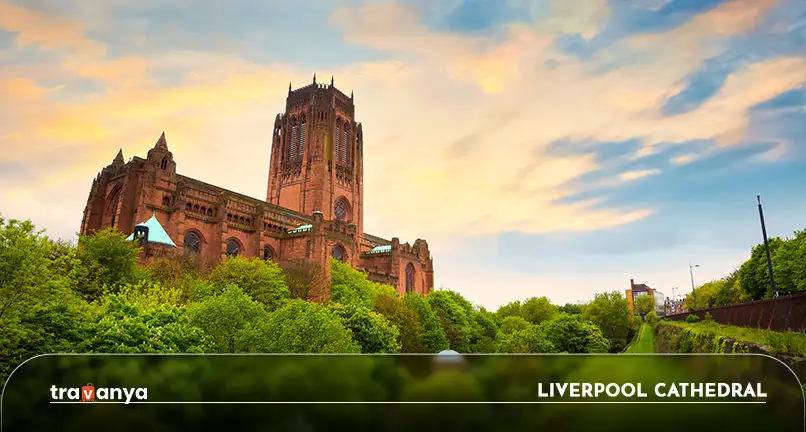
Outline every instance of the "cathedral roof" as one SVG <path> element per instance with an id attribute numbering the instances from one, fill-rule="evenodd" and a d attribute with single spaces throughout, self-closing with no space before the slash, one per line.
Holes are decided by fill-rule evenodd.
<path id="1" fill-rule="evenodd" d="M 113 164 L 123 164 L 124 162 L 124 157 L 122 151 L 122 149 L 121 148 L 113 161 Z"/>
<path id="2" fill-rule="evenodd" d="M 369 253 L 373 254 L 376 253 L 381 253 L 390 252 L 391 250 L 391 245 L 383 245 L 381 246 L 377 246 L 372 249 Z"/>
<path id="3" fill-rule="evenodd" d="M 155 148 L 163 148 L 167 149 L 167 141 L 165 136 L 165 132 L 163 131 L 156 144 L 155 143 Z"/>
<path id="4" fill-rule="evenodd" d="M 312 224 L 304 224 L 306 225 L 301 225 L 298 227 L 294 229 L 289 231 L 289 233 L 297 233 L 301 232 L 308 231 L 311 229 L 312 229 Z"/>
<path id="5" fill-rule="evenodd" d="M 148 242 L 166 245 L 176 247 L 175 244 L 156 218 L 152 213 L 152 217 L 146 222 L 137 224 L 136 226 L 148 227 Z M 134 232 L 126 239 L 130 241 L 134 240 Z"/>

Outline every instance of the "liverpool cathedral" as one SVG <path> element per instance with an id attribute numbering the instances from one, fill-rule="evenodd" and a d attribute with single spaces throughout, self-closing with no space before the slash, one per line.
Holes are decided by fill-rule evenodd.
<path id="1" fill-rule="evenodd" d="M 230 256 L 256 257 L 281 263 L 302 259 L 321 263 L 329 279 L 331 256 L 367 272 L 371 280 L 392 285 L 401 293 L 411 292 L 424 293 L 433 289 L 433 262 L 425 239 L 401 244 L 398 238 L 388 240 L 364 232 L 363 161 L 363 125 L 355 121 L 354 98 L 329 85 L 317 83 L 314 75 L 313 83 L 296 90 L 288 89 L 285 113 L 276 115 L 272 135 L 266 200 L 249 197 L 177 173 L 177 164 L 163 132 L 145 159 L 136 157 L 125 163 L 121 150 L 109 166 L 103 168 L 92 184 L 80 231 L 83 235 L 107 227 L 114 227 L 142 243 L 141 258 L 148 259 L 184 250 L 196 254 L 203 263 L 213 265 Z"/>

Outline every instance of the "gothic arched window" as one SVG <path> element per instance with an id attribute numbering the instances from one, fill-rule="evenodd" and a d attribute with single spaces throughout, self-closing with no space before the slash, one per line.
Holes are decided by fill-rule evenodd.
<path id="1" fill-rule="evenodd" d="M 348 207 L 346 201 L 343 199 L 338 199 L 334 207 L 334 214 L 338 220 L 343 220 L 347 219 L 348 213 Z"/>
<path id="2" fill-rule="evenodd" d="M 299 156 L 301 160 L 304 156 L 306 144 L 306 120 L 304 116 L 301 118 L 300 133 Z"/>
<path id="3" fill-rule="evenodd" d="M 234 257 L 239 255 L 241 251 L 240 248 L 239 244 L 234 240 L 230 240 L 227 242 L 226 255 L 229 257 Z"/>
<path id="4" fill-rule="evenodd" d="M 190 232 L 185 235 L 184 240 L 184 249 L 191 252 L 200 252 L 200 240 L 197 234 Z"/>
<path id="5" fill-rule="evenodd" d="M 170 198 L 167 196 L 165 196 L 162 201 L 162 205 L 165 206 L 169 206 L 170 204 Z"/>
<path id="6" fill-rule="evenodd" d="M 332 257 L 340 261 L 344 262 L 346 258 L 346 252 L 342 246 L 338 245 L 333 248 L 332 253 Z"/>
<path id="7" fill-rule="evenodd" d="M 167 167 L 168 160 L 167 157 L 164 157 L 161 162 L 161 169 L 166 169 Z"/>
<path id="8" fill-rule="evenodd" d="M 341 160 L 342 164 L 347 164 L 348 142 L 348 125 L 346 121 L 342 130 L 342 142 L 343 144 L 341 150 Z"/>
<path id="9" fill-rule="evenodd" d="M 266 260 L 272 260 L 274 256 L 273 252 L 270 246 L 266 245 L 268 246 L 264 246 L 263 253 L 263 259 Z"/>
<path id="10" fill-rule="evenodd" d="M 415 270 L 413 265 L 410 263 L 406 266 L 406 270 L 405 289 L 406 293 L 410 293 L 414 291 L 414 282 Z"/>
<path id="11" fill-rule="evenodd" d="M 334 136 L 335 140 L 334 153 L 334 162 L 338 162 L 340 158 L 341 150 L 340 151 L 341 146 L 340 145 L 341 129 L 340 120 L 337 119 L 335 132 Z"/>
<path id="12" fill-rule="evenodd" d="M 213 217 L 211 216 L 213 216 L 213 212 L 212 208 L 208 208 L 207 211 L 207 216 Z"/>
<path id="13" fill-rule="evenodd" d="M 289 155 L 291 161 L 295 160 L 297 153 L 298 127 L 296 123 L 296 119 L 293 118 L 291 119 L 292 125 L 291 139 Z"/>

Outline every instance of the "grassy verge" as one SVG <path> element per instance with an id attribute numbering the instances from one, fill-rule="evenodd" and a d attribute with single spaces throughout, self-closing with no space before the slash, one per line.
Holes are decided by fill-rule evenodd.
<path id="1" fill-rule="evenodd" d="M 710 322 L 703 322 L 691 323 L 672 321 L 664 321 L 668 323 L 685 328 L 689 328 L 695 331 L 712 333 L 719 336 L 768 347 L 772 350 L 772 354 L 780 354 L 798 357 L 806 357 L 806 335 L 796 332 L 778 332 L 726 325 Z"/>
<path id="2" fill-rule="evenodd" d="M 648 324 L 643 324 L 637 339 L 626 349 L 625 353 L 655 353 L 656 351 L 654 337 L 652 329 Z"/>

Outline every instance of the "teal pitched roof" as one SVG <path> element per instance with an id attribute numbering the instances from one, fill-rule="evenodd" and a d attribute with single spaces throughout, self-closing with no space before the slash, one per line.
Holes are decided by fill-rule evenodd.
<path id="1" fill-rule="evenodd" d="M 304 225 L 301 225 L 298 227 L 294 229 L 289 231 L 289 233 L 297 233 L 311 230 L 312 228 L 312 224 L 308 224 Z"/>
<path id="2" fill-rule="evenodd" d="M 373 254 L 377 253 L 381 253 L 390 252 L 391 250 L 391 245 L 381 245 L 383 246 L 378 246 L 373 248 L 369 253 Z"/>
<path id="3" fill-rule="evenodd" d="M 137 224 L 136 226 L 143 226 L 148 228 L 148 242 L 166 245 L 176 247 L 175 243 L 171 239 L 170 237 L 158 221 L 155 215 L 152 214 L 152 217 L 146 222 Z M 134 232 L 126 239 L 130 241 L 134 240 Z"/>

